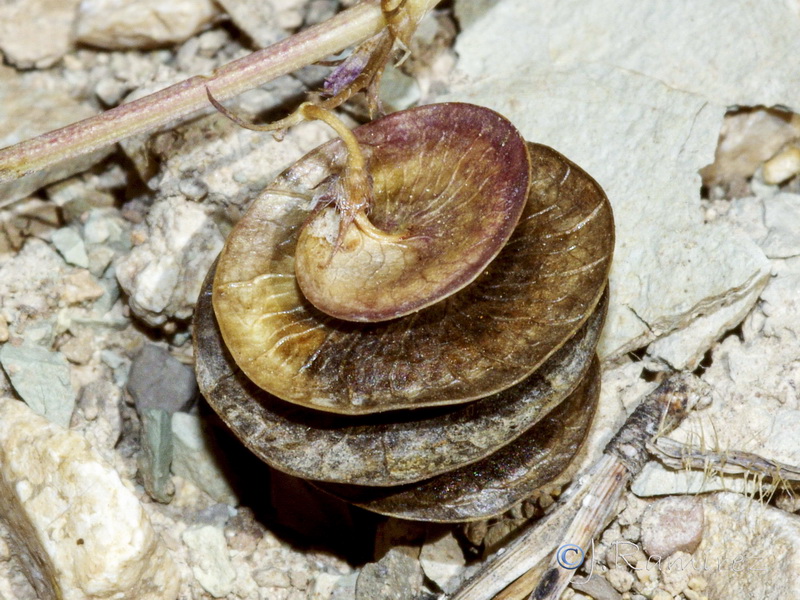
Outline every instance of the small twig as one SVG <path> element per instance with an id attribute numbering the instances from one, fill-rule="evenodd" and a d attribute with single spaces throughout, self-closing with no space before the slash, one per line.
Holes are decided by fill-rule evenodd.
<path id="1" fill-rule="evenodd" d="M 674 429 L 691 411 L 709 398 L 708 386 L 694 376 L 679 374 L 667 379 L 644 399 L 606 447 L 601 459 L 566 490 L 554 509 L 519 537 L 452 596 L 451 600 L 486 600 L 495 596 L 531 569 L 545 569 L 537 584 L 531 580 L 524 590 L 518 585 L 515 594 L 517 598 L 531 592 L 531 600 L 554 600 L 559 598 L 575 570 L 582 563 L 583 554 L 593 538 L 600 533 L 613 516 L 620 496 L 631 479 L 639 473 L 647 460 L 646 444 L 655 436 Z"/>
<path id="2" fill-rule="evenodd" d="M 661 463 L 670 468 L 684 469 L 710 470 L 718 473 L 755 475 L 772 478 L 773 480 L 790 482 L 800 482 L 800 467 L 790 465 L 764 458 L 756 454 L 737 450 L 717 451 L 694 447 L 668 438 L 658 438 L 648 444 L 648 449 Z"/>
<path id="3" fill-rule="evenodd" d="M 189 116 L 208 106 L 207 87 L 217 99 L 223 101 L 342 51 L 380 32 L 386 25 L 379 0 L 367 0 L 320 24 L 298 33 L 269 47 L 220 67 L 210 77 L 196 76 L 155 93 L 107 111 L 96 116 L 0 150 L 0 184 L 55 165 L 65 160 L 90 153 L 131 136 L 150 132 Z M 420 0 L 420 10 L 428 11 L 441 0 Z"/>

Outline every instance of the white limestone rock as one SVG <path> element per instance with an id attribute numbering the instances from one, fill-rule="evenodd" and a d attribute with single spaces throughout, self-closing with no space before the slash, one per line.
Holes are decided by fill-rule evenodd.
<path id="1" fill-rule="evenodd" d="M 276 25 L 275 14 L 276 10 L 273 3 L 262 0 L 219 0 L 219 3 L 228 14 L 235 25 L 248 36 L 258 47 L 263 48 L 276 42 L 287 34 Z"/>
<path id="2" fill-rule="evenodd" d="M 46 82 L 32 78 L 21 77 L 15 70 L 0 64 L 0 105 L 3 117 L 0 121 L 0 148 L 13 145 L 26 139 L 91 116 L 96 113 L 96 109 L 77 101 L 66 92 L 59 89 L 51 89 Z M 65 160 L 49 169 L 33 173 L 12 181 L 0 184 L 0 197 L 4 203 L 23 198 L 40 187 L 86 169 L 108 155 L 114 148 L 104 148 L 89 155 Z M 16 26 L 16 21 L 6 21 L 0 17 L 0 23 Z M 21 8 L 28 3 L 16 3 Z"/>
<path id="3" fill-rule="evenodd" d="M 800 517 L 733 493 L 719 493 L 704 499 L 705 531 L 702 543 L 692 557 L 694 565 L 701 571 L 708 584 L 706 595 L 710 598 L 758 598 L 764 600 L 774 600 L 800 597 L 800 579 L 796 575 L 800 570 Z"/>
<path id="4" fill-rule="evenodd" d="M 108 49 L 150 48 L 182 42 L 201 30 L 217 16 L 218 9 L 212 0 L 177 0 L 166 2 L 159 0 L 81 0 L 75 29 L 77 41 L 90 45 Z"/>
<path id="5" fill-rule="evenodd" d="M 233 591 L 236 575 L 230 560 L 227 543 L 222 529 L 212 525 L 193 526 L 185 531 L 181 537 L 189 549 L 190 561 L 195 579 L 210 594 L 216 598 L 223 598 Z"/>
<path id="6" fill-rule="evenodd" d="M 552 146 L 583 167 L 604 187 L 613 205 L 617 229 L 617 242 L 611 276 L 611 307 L 599 350 L 602 357 L 613 359 L 706 317 L 705 323 L 684 334 L 680 353 L 667 346 L 663 362 L 691 366 L 720 334 L 750 308 L 769 277 L 769 265 L 760 249 L 725 225 L 706 226 L 702 221 L 699 169 L 712 162 L 723 114 L 733 99 L 726 94 L 736 88 L 744 76 L 738 72 L 718 72 L 705 90 L 696 88 L 706 77 L 708 61 L 696 57 L 728 51 L 720 60 L 732 70 L 731 52 L 738 64 L 741 48 L 711 36 L 701 36 L 709 47 L 685 53 L 682 45 L 671 45 L 670 60 L 651 60 L 667 41 L 694 31 L 696 19 L 718 18 L 723 9 L 716 1 L 701 7 L 682 1 L 659 7 L 659 18 L 631 27 L 629 19 L 641 19 L 643 7 L 630 0 L 529 3 L 522 0 L 504 0 L 477 17 L 458 40 L 459 68 L 466 81 L 441 100 L 464 100 L 493 107 L 513 121 L 527 139 Z M 736 14 L 734 28 L 745 30 L 760 19 L 778 19 L 776 9 L 765 15 Z M 771 91 L 786 105 L 800 92 L 785 81 Z M 771 86 L 771 74 L 764 82 L 748 85 L 754 92 Z M 762 44 L 770 41 L 762 32 L 753 38 Z M 571 52 L 566 39 L 586 52 Z M 769 102 L 766 90 L 758 103 Z M 623 61 L 629 54 L 641 62 Z M 687 79 L 678 78 L 678 73 L 691 72 Z M 727 315 L 713 315 L 732 306 Z M 748 99 L 744 90 L 738 102 Z"/>
<path id="7" fill-rule="evenodd" d="M 217 227 L 200 206 L 177 197 L 173 197 L 160 202 L 153 206 L 147 217 L 149 232 L 148 238 L 115 264 L 117 278 L 122 288 L 129 296 L 129 304 L 134 313 L 151 326 L 159 326 L 171 319 L 186 319 L 191 316 L 203 281 L 207 272 L 223 245 L 223 239 Z"/>
<path id="8" fill-rule="evenodd" d="M 800 194 L 781 193 L 763 201 L 764 212 L 763 217 L 764 224 L 768 231 L 766 236 L 757 242 L 762 248 L 767 256 L 771 258 L 790 258 L 800 256 L 800 207 Z"/>
<path id="9" fill-rule="evenodd" d="M 233 222 L 238 221 L 247 205 L 282 171 L 304 154 L 330 138 L 332 134 L 327 126 L 318 122 L 300 124 L 292 129 L 282 142 L 278 142 L 269 133 L 247 130 L 219 114 L 214 114 L 147 139 L 136 138 L 122 143 L 124 150 L 135 164 L 143 180 L 162 198 L 180 196 L 212 206 Z M 240 98 L 240 104 L 228 103 L 239 114 L 248 115 L 256 113 L 294 95 L 301 94 L 304 89 L 298 82 L 287 81 L 268 88 L 273 91 L 247 95 Z"/>
<path id="10" fill-rule="evenodd" d="M 723 305 L 710 315 L 700 315 L 685 327 L 663 336 L 650 344 L 647 350 L 647 366 L 653 370 L 694 370 L 702 360 L 707 349 L 713 346 L 720 336 L 742 322 L 758 300 L 769 277 L 768 272 L 758 285 L 749 286 L 740 295 L 733 289 L 728 296 L 729 305 Z"/>
<path id="11" fill-rule="evenodd" d="M 715 400 L 699 419 L 686 421 L 671 437 L 698 447 L 701 443 L 706 447 L 724 452 L 729 449 L 754 452 L 768 459 L 794 465 L 800 464 L 800 440 L 796 434 L 800 427 L 800 398 L 796 383 L 800 378 L 800 295 L 800 256 L 797 256 L 798 196 L 765 189 L 761 197 L 736 199 L 724 217 L 757 242 L 772 256 L 772 277 L 761 295 L 758 305 L 743 323 L 741 336 L 728 336 L 715 348 L 704 378 L 716 390 Z M 646 484 L 638 480 L 634 485 L 635 493 L 654 493 L 657 487 L 661 493 L 685 493 L 690 489 L 696 489 L 704 478 L 702 472 L 692 476 L 696 482 L 690 485 L 682 473 L 664 472 Z M 738 489 L 742 487 L 741 479 L 718 478 L 713 474 L 705 480 L 706 489 Z M 662 482 L 657 486 L 653 483 L 656 479 Z"/>
<path id="12" fill-rule="evenodd" d="M 0 402 L 0 514 L 9 526 L 14 551 L 19 555 L 31 582 L 42 600 L 106 600 L 110 598 L 136 598 L 140 600 L 174 600 L 177 596 L 180 581 L 169 553 L 153 530 L 141 505 L 115 471 L 105 464 L 82 436 L 59 427 L 36 415 L 20 401 L 3 398 Z"/>
<path id="13" fill-rule="evenodd" d="M 7 61 L 21 69 L 37 68 L 41 69 L 50 67 L 63 57 L 73 46 L 72 28 L 80 0 L 27 0 L 23 2 L 3 2 L 0 6 L 0 50 Z"/>
<path id="14" fill-rule="evenodd" d="M 699 3 L 692 0 L 677 0 L 653 5 L 635 0 L 547 0 L 536 2 L 525 0 L 501 0 L 479 15 L 471 15 L 471 26 L 459 37 L 457 48 L 460 59 L 459 68 L 471 77 L 502 70 L 511 73 L 535 63 L 547 69 L 567 70 L 579 64 L 601 63 L 656 79 L 673 89 L 691 92 L 721 106 L 791 105 L 797 102 L 799 81 L 791 56 L 800 55 L 800 13 L 795 2 L 761 2 L 757 0 L 709 0 Z M 460 0 L 457 4 L 473 3 L 474 0 Z"/>
<path id="15" fill-rule="evenodd" d="M 447 592 L 452 591 L 457 578 L 463 570 L 466 562 L 463 552 L 458 541 L 454 536 L 452 530 L 437 539 L 427 541 L 421 548 L 419 560 L 425 575 L 433 581 L 441 588 Z"/>

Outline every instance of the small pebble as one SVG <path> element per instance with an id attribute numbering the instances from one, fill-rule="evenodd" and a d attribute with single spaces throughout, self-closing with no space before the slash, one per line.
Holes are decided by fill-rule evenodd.
<path id="1" fill-rule="evenodd" d="M 682 592 L 687 600 L 703 600 L 705 597 L 700 594 L 700 593 L 690 589 L 686 588 Z"/>
<path id="2" fill-rule="evenodd" d="M 437 539 L 426 542 L 423 546 L 420 553 L 420 562 L 425 574 L 441 588 L 446 591 L 450 591 L 451 584 L 463 569 L 466 561 L 458 541 L 451 531 Z"/>
<path id="3" fill-rule="evenodd" d="M 701 542 L 703 533 L 703 507 L 699 498 L 692 496 L 677 496 L 660 499 L 649 506 L 646 510 L 642 519 L 641 531 L 642 547 L 649 556 L 668 557 L 677 551 L 692 553 Z"/>
<path id="4" fill-rule="evenodd" d="M 620 593 L 628 592 L 632 589 L 634 581 L 634 576 L 626 570 L 618 568 L 614 568 L 609 570 L 605 575 L 612 587 Z"/>
<path id="5" fill-rule="evenodd" d="M 183 532 L 182 539 L 189 549 L 189 557 L 193 575 L 199 584 L 210 594 L 216 598 L 223 598 L 233 591 L 236 578 L 236 574 L 231 562 L 225 537 L 222 529 L 209 525 L 191 527 Z"/>
<path id="6" fill-rule="evenodd" d="M 79 233 L 72 227 L 64 227 L 53 232 L 51 239 L 52 243 L 63 257 L 67 263 L 83 268 L 88 268 L 89 262 L 84 242 Z"/>
<path id="7" fill-rule="evenodd" d="M 161 503 L 168 503 L 174 495 L 174 487 L 171 482 L 170 471 L 173 455 L 173 445 L 171 423 L 171 415 L 162 409 L 147 408 L 140 413 L 142 424 L 142 451 L 139 462 L 145 489 L 152 498 Z"/>
<path id="8" fill-rule="evenodd" d="M 656 573 L 657 565 L 652 564 L 645 560 L 643 560 L 636 563 L 635 569 L 635 573 L 639 581 L 646 585 L 651 583 L 657 579 Z"/>
<path id="9" fill-rule="evenodd" d="M 59 351 L 72 363 L 80 365 L 85 365 L 91 360 L 94 352 L 94 346 L 93 337 L 87 332 L 82 332 L 81 334 L 70 338 L 59 346 Z"/>
<path id="10" fill-rule="evenodd" d="M 696 575 L 689 578 L 688 585 L 689 588 L 696 591 L 704 591 L 708 587 L 708 583 L 705 578 Z"/>
<path id="11" fill-rule="evenodd" d="M 292 583 L 289 575 L 285 571 L 278 568 L 270 567 L 255 571 L 253 575 L 255 582 L 261 587 L 266 587 L 289 588 Z"/>
<path id="12" fill-rule="evenodd" d="M 81 269 L 76 272 L 66 276 L 63 280 L 63 286 L 60 292 L 61 298 L 67 305 L 77 304 L 98 299 L 105 293 L 105 289 L 101 286 L 88 270 Z"/>
<path id="13" fill-rule="evenodd" d="M 778 185 L 797 175 L 800 171 L 800 147 L 793 145 L 781 151 L 773 157 L 764 163 L 762 172 L 764 180 L 767 184 L 774 185 Z"/>
<path id="14" fill-rule="evenodd" d="M 138 412 L 153 408 L 162 410 L 170 414 L 187 409 L 195 398 L 198 391 L 193 370 L 176 359 L 168 352 L 160 347 L 149 343 L 144 345 L 140 351 L 133 359 L 128 377 L 127 388 L 133 398 Z"/>
<path id="15" fill-rule="evenodd" d="M 356 584 L 356 600 L 374 600 L 379 598 L 385 600 L 416 600 L 422 587 L 423 573 L 419 562 L 400 550 L 392 549 L 377 562 L 367 564 L 362 570 L 358 577 Z"/>

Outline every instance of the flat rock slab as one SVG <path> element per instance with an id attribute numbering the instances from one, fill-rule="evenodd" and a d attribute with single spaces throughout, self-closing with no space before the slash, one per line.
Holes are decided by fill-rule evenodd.
<path id="1" fill-rule="evenodd" d="M 529 3 L 522 0 L 506 0 L 482 9 L 457 8 L 467 13 L 466 26 L 457 43 L 463 82 L 442 100 L 461 100 L 487 105 L 511 119 L 527 139 L 551 145 L 589 171 L 605 189 L 614 207 L 618 239 L 611 277 L 611 309 L 599 353 L 611 359 L 696 323 L 680 338 L 655 348 L 651 357 L 667 367 L 694 368 L 713 339 L 736 324 L 752 305 L 769 277 L 769 265 L 762 251 L 743 235 L 722 224 L 706 225 L 702 222 L 699 169 L 712 162 L 723 115 L 730 104 L 790 104 L 800 90 L 798 76 L 789 73 L 780 84 L 773 83 L 774 69 L 785 68 L 774 59 L 794 44 L 797 16 L 786 5 L 759 12 L 749 2 L 671 3 L 646 19 L 640 13 L 645 9 L 631 0 Z M 698 35 L 696 31 L 719 31 L 719 14 L 730 14 L 726 26 L 737 35 Z M 739 39 L 748 39 L 755 51 L 742 61 Z M 711 56 L 719 67 L 710 77 L 707 72 Z M 663 60 L 665 47 L 669 47 L 670 61 Z"/>
<path id="2" fill-rule="evenodd" d="M 709 583 L 707 594 L 709 598 L 756 598 L 767 600 L 800 597 L 800 580 L 795 576 L 800 570 L 800 517 L 733 493 L 719 493 L 704 499 L 705 528 L 703 540 L 692 558 L 692 564 Z"/>
<path id="3" fill-rule="evenodd" d="M 10 379 L 16 391 L 34 412 L 63 427 L 68 427 L 76 400 L 76 395 L 70 381 L 70 367 L 62 354 L 36 345 L 16 347 L 10 344 L 3 344 L 0 348 L 0 363 Z"/>
<path id="4" fill-rule="evenodd" d="M 475 9 L 475 0 L 458 0 L 455 14 L 468 13 L 468 26 L 458 39 L 459 69 L 470 75 L 476 72 L 513 72 L 527 65 L 536 64 L 547 70 L 565 70 L 579 64 L 602 63 L 657 79 L 671 88 L 691 92 L 719 105 L 782 105 L 796 108 L 800 78 L 792 57 L 800 54 L 800 12 L 793 2 L 763 2 L 759 0 L 677 0 L 654 4 L 628 0 L 500 0 Z"/>
<path id="5" fill-rule="evenodd" d="M 141 600 L 173 600 L 177 597 L 180 580 L 168 551 L 154 531 L 140 503 L 111 467 L 104 462 L 81 435 L 64 429 L 35 414 L 21 401 L 0 398 L 0 515 L 6 522 L 11 534 L 12 552 L 19 557 L 29 579 L 42 600 L 95 600 L 126 597 Z"/>

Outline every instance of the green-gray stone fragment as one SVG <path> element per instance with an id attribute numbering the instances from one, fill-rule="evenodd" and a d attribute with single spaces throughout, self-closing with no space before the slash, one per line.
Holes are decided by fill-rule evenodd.
<path id="1" fill-rule="evenodd" d="M 140 415 L 142 422 L 142 452 L 139 463 L 145 489 L 150 496 L 155 500 L 162 503 L 169 503 L 174 495 L 175 490 L 171 480 L 170 471 L 173 455 L 173 447 L 171 415 L 162 409 L 149 408 L 142 411 Z"/>
<path id="2" fill-rule="evenodd" d="M 77 397 L 70 381 L 70 366 L 61 353 L 48 350 L 40 346 L 26 345 L 16 347 L 7 342 L 0 349 L 0 363 L 8 376 L 15 390 L 33 411 L 64 427 L 68 427 Z"/>
<path id="3" fill-rule="evenodd" d="M 53 232 L 51 240 L 58 251 L 63 257 L 67 263 L 83 268 L 88 268 L 89 261 L 84 242 L 79 233 L 73 227 L 64 227 Z"/>

